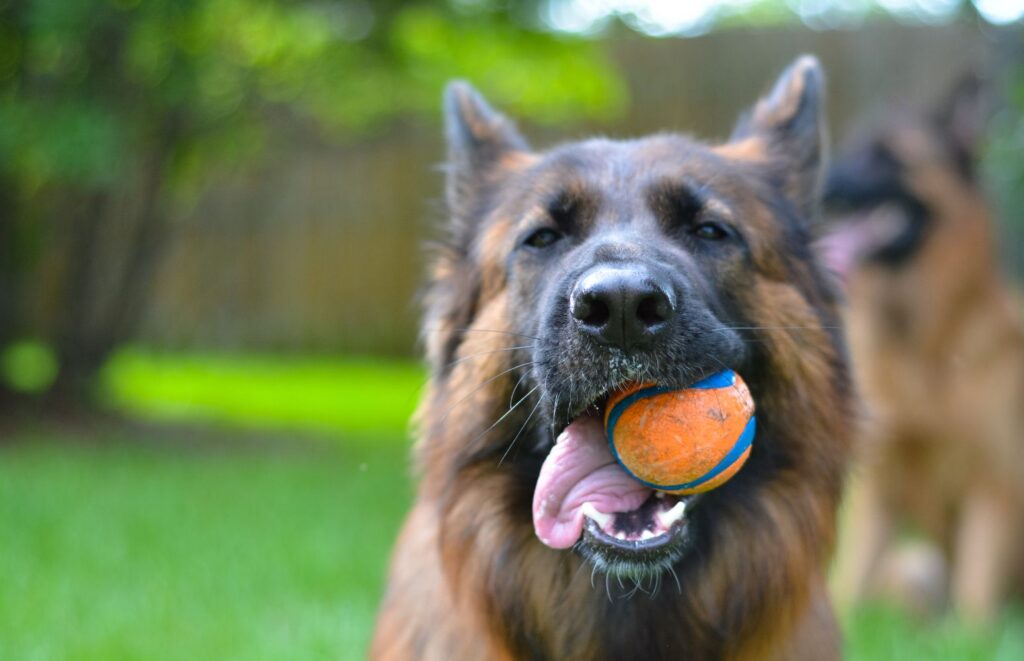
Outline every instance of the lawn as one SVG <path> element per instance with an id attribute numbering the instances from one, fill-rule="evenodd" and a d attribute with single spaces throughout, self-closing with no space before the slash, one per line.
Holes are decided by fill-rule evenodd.
<path id="1" fill-rule="evenodd" d="M 160 420 L 197 420 L 250 428 L 277 428 L 360 435 L 368 433 L 402 434 L 426 381 L 425 371 L 415 362 L 386 359 L 258 355 L 228 356 L 213 354 L 169 354 L 131 350 L 120 351 L 105 369 L 103 395 L 110 406 L 131 415 Z"/>
<path id="2" fill-rule="evenodd" d="M 0 659 L 354 659 L 363 657 L 383 581 L 387 553 L 409 496 L 403 479 L 404 453 L 402 442 L 356 443 L 352 447 L 250 448 L 182 449 L 121 433 L 106 438 L 38 437 L 30 432 L 0 453 Z"/>
<path id="3" fill-rule="evenodd" d="M 114 425 L 86 431 L 30 424 L 0 451 L 0 659 L 363 658 L 382 585 L 387 556 L 410 493 L 405 473 L 408 440 L 403 428 L 423 379 L 418 367 L 402 363 L 372 364 L 367 361 L 175 356 L 133 352 L 119 356 L 107 373 L 107 401 L 122 412 L 152 420 L 178 420 L 174 425 Z M 973 634 L 954 621 L 922 626 L 883 606 L 862 609 L 845 623 L 849 659 L 1024 659 L 1024 611 L 1012 611 L 987 635 Z M 202 420 L 216 430 L 180 426 L 182 420 Z"/>

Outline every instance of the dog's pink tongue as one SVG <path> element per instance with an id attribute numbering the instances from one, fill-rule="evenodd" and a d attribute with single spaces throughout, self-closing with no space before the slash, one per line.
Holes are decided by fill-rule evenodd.
<path id="1" fill-rule="evenodd" d="M 834 219 L 832 230 L 818 241 L 819 253 L 827 266 L 843 279 L 847 278 L 863 258 L 897 237 L 905 224 L 898 213 L 886 208 L 877 210 L 856 216 Z"/>
<path id="2" fill-rule="evenodd" d="M 651 490 L 632 478 L 617 465 L 608 448 L 601 422 L 597 417 L 583 417 L 573 422 L 562 432 L 542 466 L 535 491 L 533 503 L 533 517 L 536 535 L 550 548 L 563 549 L 573 546 L 583 533 L 583 505 L 590 501 L 599 512 L 608 513 L 632 511 L 643 504 L 651 494 Z"/>

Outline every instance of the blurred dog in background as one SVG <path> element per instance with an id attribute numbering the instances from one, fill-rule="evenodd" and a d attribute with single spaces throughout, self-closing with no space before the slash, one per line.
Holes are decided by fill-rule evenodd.
<path id="1" fill-rule="evenodd" d="M 950 602 L 956 611 L 978 623 L 990 621 L 1014 580 L 1021 576 L 1021 539 L 1024 525 L 1024 348 L 1019 301 L 1010 294 L 998 267 L 993 215 L 977 177 L 976 155 L 984 122 L 982 85 L 973 77 L 962 80 L 939 107 L 926 114 L 896 116 L 837 157 L 825 190 L 831 230 L 822 243 L 826 260 L 846 280 L 849 302 L 847 318 L 855 373 L 868 404 L 859 466 L 850 497 L 849 523 L 836 574 L 837 601 L 847 604 L 868 597 L 893 597 L 916 612 L 933 613 Z M 928 541 L 914 544 L 899 543 L 905 531 Z"/>

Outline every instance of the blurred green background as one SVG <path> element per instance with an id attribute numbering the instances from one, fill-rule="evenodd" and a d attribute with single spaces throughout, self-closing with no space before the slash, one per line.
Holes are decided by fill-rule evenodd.
<path id="1" fill-rule="evenodd" d="M 985 159 L 987 178 L 1001 208 L 1007 266 L 1022 273 L 1024 224 L 1024 0 L 697 0 L 692 2 L 609 0 L 259 1 L 247 0 L 0 0 L 0 658 L 359 658 L 364 654 L 391 544 L 410 497 L 407 424 L 426 377 L 417 359 L 415 292 L 423 272 L 421 248 L 441 218 L 439 96 L 446 79 L 465 77 L 521 121 L 536 143 L 599 132 L 620 137 L 673 128 L 719 137 L 781 67 L 800 51 L 817 53 L 829 73 L 829 111 L 836 138 L 891 107 L 932 100 L 968 67 L 987 71 L 996 94 Z M 993 631 L 973 631 L 952 619 L 925 625 L 881 603 L 846 616 L 849 658 L 1024 659 L 1024 611 L 1011 608 Z"/>

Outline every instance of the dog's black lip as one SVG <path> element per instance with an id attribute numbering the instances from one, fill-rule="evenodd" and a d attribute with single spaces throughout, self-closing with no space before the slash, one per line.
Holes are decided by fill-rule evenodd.
<path id="1" fill-rule="evenodd" d="M 621 540 L 604 532 L 597 522 L 585 516 L 582 541 L 596 547 L 603 547 L 610 548 L 618 552 L 634 553 L 641 555 L 645 552 L 669 547 L 683 540 L 689 529 L 690 516 L 696 504 L 703 499 L 703 494 L 692 494 L 680 497 L 686 504 L 686 514 L 670 528 L 668 532 L 646 540 Z"/>
<path id="2" fill-rule="evenodd" d="M 644 540 L 621 540 L 605 533 L 597 523 L 591 519 L 585 517 L 584 534 L 585 541 L 592 544 L 612 547 L 618 551 L 635 552 L 640 552 L 663 548 L 671 544 L 684 533 L 688 523 L 686 518 L 675 524 L 666 533 Z"/>

